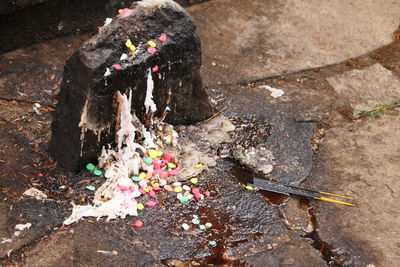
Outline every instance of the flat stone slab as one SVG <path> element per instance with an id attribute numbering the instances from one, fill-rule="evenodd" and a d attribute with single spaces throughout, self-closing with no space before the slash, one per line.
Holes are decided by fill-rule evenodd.
<path id="1" fill-rule="evenodd" d="M 367 4 L 362 0 L 351 1 L 329 0 L 319 0 L 303 1 L 299 0 L 271 1 L 256 0 L 252 1 L 240 0 L 235 1 L 223 0 L 217 0 L 188 8 L 198 27 L 203 46 L 203 71 L 205 79 L 211 84 L 235 82 L 239 81 L 259 79 L 264 77 L 337 63 L 353 57 L 360 56 L 392 41 L 392 34 L 398 27 L 399 23 L 400 3 L 393 1 L 377 0 Z"/>
<path id="2" fill-rule="evenodd" d="M 61 215 L 65 205 L 51 201 L 44 202 L 31 199 L 23 199 L 18 201 L 10 200 L 1 203 L 0 208 L 1 213 L 0 218 L 0 222 L 2 222 L 2 227 L 0 227 L 0 261 L 8 257 L 12 253 L 36 241 L 47 234 L 51 233 L 56 226 L 61 224 L 63 218 Z M 19 231 L 14 228 L 18 224 L 26 224 L 28 223 L 32 224 L 29 228 Z"/>
<path id="3" fill-rule="evenodd" d="M 390 104 L 400 98 L 400 79 L 391 72 L 378 63 L 360 70 L 358 69 L 349 71 L 339 75 L 328 77 L 327 80 L 339 95 L 345 98 L 349 101 L 351 106 L 355 109 L 371 108 L 375 105 L 382 104 Z"/>
<path id="4" fill-rule="evenodd" d="M 280 217 L 279 208 L 268 204 L 261 195 L 254 191 L 248 191 L 229 175 L 231 164 L 221 160 L 217 167 L 197 184 L 201 188 L 207 187 L 211 192 L 211 197 L 197 203 L 180 204 L 176 198 L 164 198 L 155 208 L 147 208 L 139 213 L 138 217 L 129 217 L 124 220 L 115 220 L 107 223 L 103 220 L 96 222 L 90 219 L 66 227 L 48 239 L 41 242 L 25 253 L 26 257 L 25 266 L 48 266 L 59 264 L 64 266 L 85 264 L 102 266 L 113 265 L 158 266 L 174 262 L 183 262 L 187 264 L 216 264 L 261 266 L 286 264 L 296 266 L 303 266 L 307 263 L 317 266 L 326 266 L 319 254 L 306 240 L 296 236 L 286 227 Z M 201 231 L 192 221 L 192 215 L 198 215 L 201 223 L 210 222 L 214 225 L 208 230 Z M 144 227 L 140 230 L 131 225 L 137 219 L 144 221 Z M 182 230 L 181 223 L 187 223 L 191 226 L 188 231 Z M 208 241 L 217 241 L 217 247 L 211 247 Z"/>
<path id="5" fill-rule="evenodd" d="M 314 154 L 312 141 L 317 131 L 317 124 L 329 117 L 334 117 L 337 121 L 341 121 L 343 116 L 331 108 L 342 105 L 329 85 L 325 80 L 319 77 L 303 77 L 303 75 L 291 75 L 291 76 L 267 80 L 246 86 L 229 87 L 222 89 L 210 90 L 212 101 L 220 103 L 220 108 L 227 107 L 225 112 L 236 124 L 234 147 L 239 145 L 245 148 L 250 147 L 264 148 L 272 153 L 275 164 L 272 171 L 265 176 L 273 180 L 277 180 L 284 183 L 298 185 L 307 177 L 312 167 L 312 159 Z M 271 95 L 271 91 L 265 88 L 282 91 L 283 95 L 275 97 Z M 255 161 L 259 162 L 262 157 L 260 153 Z"/>
<path id="6" fill-rule="evenodd" d="M 400 213 L 398 207 L 398 197 L 400 193 L 400 183 L 399 179 L 400 168 L 399 164 L 400 156 L 400 115 L 392 116 L 388 115 L 378 119 L 368 119 L 356 122 L 340 128 L 334 128 L 328 131 L 321 148 L 321 157 L 319 161 L 319 167 L 311 177 L 307 180 L 307 184 L 328 192 L 335 192 L 354 197 L 356 206 L 352 208 L 319 202 L 311 202 L 315 209 L 319 228 L 318 231 L 320 238 L 332 246 L 335 251 L 333 260 L 337 263 L 347 266 L 365 266 L 370 263 L 379 266 L 397 266 L 399 261 Z"/>
<path id="7" fill-rule="evenodd" d="M 29 144 L 29 139 L 22 135 L 15 126 L 0 119 L 0 162 L 1 166 L 0 179 L 0 187 L 6 193 L 8 193 L 12 196 L 17 198 L 24 190 L 34 169 L 35 158 L 35 154 Z"/>
<path id="8" fill-rule="evenodd" d="M 59 92 L 65 61 L 82 43 L 87 36 L 72 36 L 41 43 L 0 55 L 0 93 L 2 98 L 7 99 L 12 99 L 30 102 L 31 103 L 37 102 L 49 105 L 54 105 L 57 101 L 57 95 Z"/>

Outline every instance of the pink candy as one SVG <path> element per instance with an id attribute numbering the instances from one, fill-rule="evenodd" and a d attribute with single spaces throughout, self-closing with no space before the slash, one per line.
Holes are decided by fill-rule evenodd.
<path id="1" fill-rule="evenodd" d="M 166 172 L 161 172 L 160 177 L 160 178 L 165 179 L 168 177 L 168 173 Z"/>
<path id="2" fill-rule="evenodd" d="M 153 54 L 156 53 L 156 49 L 153 47 L 149 47 L 147 50 L 147 51 L 149 54 Z"/>
<path id="3" fill-rule="evenodd" d="M 210 197 L 210 192 L 209 191 L 205 191 L 203 194 L 207 197 Z"/>
<path id="4" fill-rule="evenodd" d="M 113 64 L 112 67 L 116 70 L 122 70 L 122 67 L 118 64 Z"/>
<path id="5" fill-rule="evenodd" d="M 169 170 L 168 175 L 171 176 L 176 176 L 177 175 L 177 171 L 175 170 Z"/>
<path id="6" fill-rule="evenodd" d="M 133 9 L 125 8 L 123 9 L 121 9 L 117 12 L 119 12 L 120 17 L 126 17 L 132 14 L 133 13 Z"/>
<path id="7" fill-rule="evenodd" d="M 142 195 L 146 195 L 147 194 L 143 189 L 139 189 L 139 191 Z"/>
<path id="8" fill-rule="evenodd" d="M 160 189 L 160 187 L 153 187 L 154 192 L 155 191 L 159 191 Z"/>
<path id="9" fill-rule="evenodd" d="M 149 207 L 153 207 L 156 206 L 156 202 L 152 201 L 149 201 L 144 204 Z"/>
<path id="10" fill-rule="evenodd" d="M 150 191 L 149 194 L 150 197 L 154 198 L 156 195 L 157 194 L 153 191 Z"/>
<path id="11" fill-rule="evenodd" d="M 171 153 L 167 152 L 165 152 L 163 156 L 163 159 L 168 162 L 170 161 L 172 157 Z"/>
<path id="12" fill-rule="evenodd" d="M 134 222 L 134 226 L 138 228 L 142 228 L 143 226 L 143 222 L 139 220 L 138 220 Z"/>
<path id="13" fill-rule="evenodd" d="M 152 165 L 154 166 L 154 170 L 159 170 L 161 166 L 161 163 L 159 161 L 155 160 L 153 160 Z"/>
<path id="14" fill-rule="evenodd" d="M 165 35 L 164 33 L 160 35 L 158 39 L 159 39 L 160 42 L 165 42 L 167 39 L 166 33 Z"/>
<path id="15" fill-rule="evenodd" d="M 193 188 L 192 191 L 193 194 L 200 194 L 200 192 L 199 188 Z"/>
<path id="16" fill-rule="evenodd" d="M 39 177 L 43 177 L 43 174 L 42 173 L 38 173 L 37 176 Z"/>
<path id="17" fill-rule="evenodd" d="M 153 171 L 153 175 L 161 174 L 161 170 L 159 169 Z"/>
<path id="18" fill-rule="evenodd" d="M 201 198 L 201 194 L 199 193 L 195 193 L 194 196 L 196 200 L 202 199 Z"/>
<path id="19" fill-rule="evenodd" d="M 157 72 L 159 68 L 157 65 L 152 68 L 152 72 Z"/>

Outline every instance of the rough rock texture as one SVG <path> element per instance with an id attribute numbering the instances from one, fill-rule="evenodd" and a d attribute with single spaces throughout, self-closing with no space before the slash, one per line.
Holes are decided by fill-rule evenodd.
<path id="1" fill-rule="evenodd" d="M 348 100 L 353 108 L 365 108 L 380 104 L 389 104 L 399 99 L 400 99 L 400 79 L 397 77 L 390 71 L 386 69 L 380 64 L 375 64 L 371 66 L 360 70 L 354 70 L 346 72 L 342 74 L 327 78 L 328 81 L 337 92 Z"/>
<path id="2" fill-rule="evenodd" d="M 274 0 L 270 1 L 256 0 L 251 1 L 243 0 L 216 0 L 188 8 L 199 28 L 199 34 L 203 42 L 204 50 L 204 77 L 208 77 L 208 82 L 212 84 L 254 80 L 271 76 L 337 63 L 352 57 L 360 56 L 392 41 L 392 33 L 398 28 L 400 7 L 399 1 L 392 1 L 380 0 L 372 1 L 356 0 L 352 1 L 340 0 L 288 0 L 282 1 Z"/>
<path id="3" fill-rule="evenodd" d="M 323 190 L 331 190 L 355 197 L 356 201 L 356 207 L 350 208 L 334 205 L 325 205 L 320 202 L 312 203 L 316 211 L 320 238 L 335 248 L 335 261 L 343 266 L 365 266 L 371 263 L 381 266 L 398 266 L 399 258 L 400 213 L 397 205 L 400 192 L 400 182 L 398 178 L 400 167 L 398 163 L 400 159 L 400 115 L 395 116 L 385 116 L 379 119 L 369 119 L 350 124 L 340 128 L 335 128 L 328 131 L 322 144 L 321 157 L 319 161 L 319 169 L 310 178 L 307 183 Z"/>
<path id="4" fill-rule="evenodd" d="M 148 69 L 157 65 L 160 69 L 152 74 L 154 82 L 154 99 L 157 109 L 155 116 L 160 116 L 168 106 L 171 110 L 164 121 L 176 124 L 185 124 L 198 121 L 211 115 L 211 107 L 208 101 L 208 97 L 203 87 L 199 71 L 201 64 L 201 53 L 200 42 L 194 23 L 189 15 L 178 5 L 172 1 L 152 1 L 148 0 L 133 4 L 133 14 L 127 17 L 118 17 L 109 25 L 102 28 L 98 34 L 86 42 L 68 61 L 65 68 L 59 101 L 53 123 L 53 134 L 50 146 L 50 151 L 61 167 L 76 170 L 89 160 L 93 160 L 98 154 L 100 148 L 114 139 L 113 124 L 115 119 L 113 107 L 113 98 L 116 91 L 128 92 L 129 88 L 133 90 L 133 101 L 132 108 L 141 120 L 146 109 L 144 105 L 146 94 Z M 120 60 L 121 55 L 130 51 L 124 44 L 129 39 L 138 47 L 134 57 L 124 61 Z M 147 43 L 150 39 L 157 43 L 157 52 L 151 56 L 147 51 Z M 166 42 L 159 42 L 158 37 L 163 33 L 167 34 Z M 122 66 L 122 70 L 116 70 L 111 67 L 114 63 Z M 112 73 L 108 76 L 104 75 L 108 67 Z"/>

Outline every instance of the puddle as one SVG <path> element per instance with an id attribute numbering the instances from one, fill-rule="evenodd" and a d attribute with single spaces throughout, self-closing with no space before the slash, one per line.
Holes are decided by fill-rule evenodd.
<path id="1" fill-rule="evenodd" d="M 289 197 L 288 195 L 278 193 L 267 191 L 260 191 L 260 192 L 270 204 L 275 205 L 280 205 L 284 203 Z"/>
<path id="2" fill-rule="evenodd" d="M 233 165 L 230 171 L 230 174 L 236 178 L 240 183 L 246 185 L 253 182 L 253 177 L 257 175 L 246 168 L 241 166 L 238 162 L 233 159 L 231 159 L 227 158 L 226 161 Z M 272 205 L 280 205 L 284 203 L 289 197 L 288 195 L 278 193 L 269 191 L 261 190 L 260 189 L 259 193 L 264 196 L 265 199 Z"/>

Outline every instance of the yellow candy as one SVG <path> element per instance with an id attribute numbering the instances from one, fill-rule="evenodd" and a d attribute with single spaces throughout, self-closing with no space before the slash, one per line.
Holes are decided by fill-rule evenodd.
<path id="1" fill-rule="evenodd" d="M 139 174 L 139 178 L 144 179 L 146 176 L 147 175 L 143 172 Z"/>
<path id="2" fill-rule="evenodd" d="M 172 163 L 168 163 L 168 168 L 173 169 L 177 168 L 176 167 L 176 165 Z"/>
<path id="3" fill-rule="evenodd" d="M 156 151 L 157 155 L 157 157 L 161 157 L 164 153 L 160 151 Z"/>
<path id="4" fill-rule="evenodd" d="M 201 164 L 196 164 L 194 167 L 198 169 L 202 168 L 203 165 Z"/>
<path id="5" fill-rule="evenodd" d="M 130 39 L 128 39 L 125 44 L 127 48 L 128 47 L 129 48 L 131 52 L 132 52 L 136 51 L 136 47 L 133 45 Z"/>
<path id="6" fill-rule="evenodd" d="M 148 46 L 152 47 L 156 47 L 156 43 L 152 41 L 149 41 L 147 42 Z"/>
<path id="7" fill-rule="evenodd" d="M 159 183 L 152 183 L 152 186 L 155 187 L 159 187 L 160 186 Z"/>
<path id="8" fill-rule="evenodd" d="M 198 180 L 197 178 L 191 178 L 190 181 L 191 183 L 196 184 L 197 184 Z"/>
<path id="9" fill-rule="evenodd" d="M 183 190 L 181 186 L 178 186 L 174 188 L 174 192 L 178 192 L 176 193 L 182 192 L 182 190 Z"/>
<path id="10" fill-rule="evenodd" d="M 153 158 L 151 159 L 155 159 L 159 156 L 157 156 L 158 154 L 156 150 L 149 150 L 148 153 L 149 157 Z"/>
<path id="11" fill-rule="evenodd" d="M 245 188 L 248 190 L 253 190 L 255 189 L 251 186 L 246 186 Z"/>
<path id="12" fill-rule="evenodd" d="M 152 187 L 150 186 L 146 186 L 148 187 L 143 188 L 144 191 L 148 193 L 148 192 L 152 191 Z"/>
<path id="13" fill-rule="evenodd" d="M 144 209 L 144 205 L 142 203 L 138 203 L 137 206 L 137 210 L 143 210 Z"/>
<path id="14" fill-rule="evenodd" d="M 206 221 L 205 226 L 208 228 L 212 227 L 212 223 L 208 222 L 207 223 Z"/>

